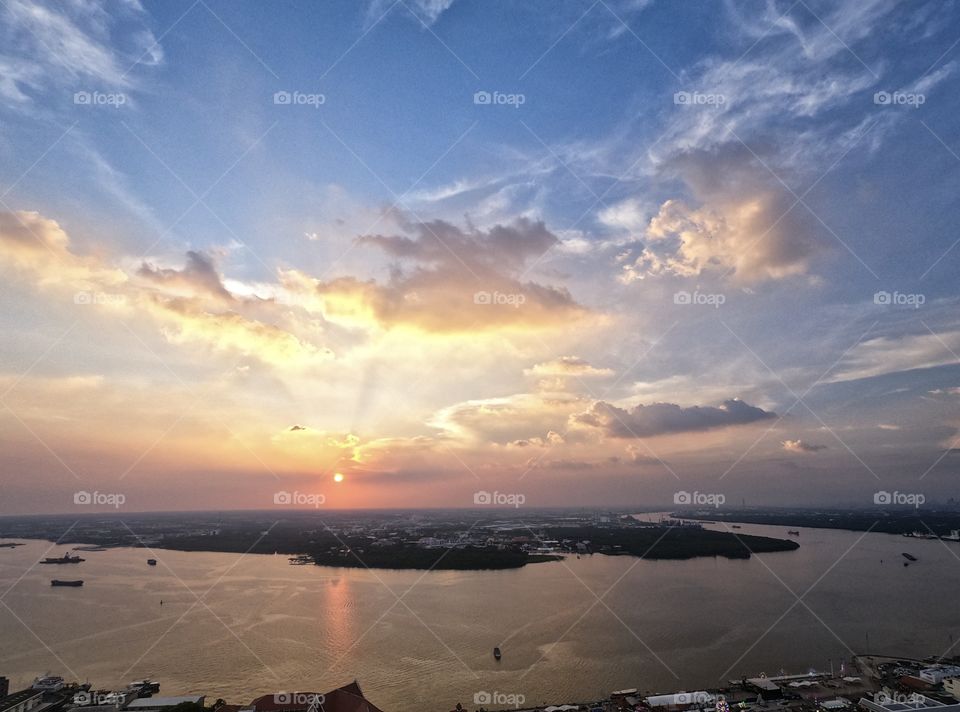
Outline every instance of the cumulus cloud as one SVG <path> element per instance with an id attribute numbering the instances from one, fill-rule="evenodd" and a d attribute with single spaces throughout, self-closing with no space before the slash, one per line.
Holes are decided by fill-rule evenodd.
<path id="1" fill-rule="evenodd" d="M 331 349 L 316 345 L 279 324 L 283 317 L 277 309 L 260 317 L 254 311 L 265 303 L 261 300 L 235 300 L 225 288 L 210 259 L 199 252 L 188 253 L 184 269 L 163 269 L 144 264 L 133 278 L 124 271 L 113 267 L 101 256 L 82 256 L 73 250 L 69 236 L 58 223 L 35 212 L 23 211 L 15 213 L 0 213 L 0 267 L 12 268 L 16 274 L 29 278 L 40 288 L 85 294 L 84 303 L 106 304 L 134 310 L 153 318 L 169 342 L 204 345 L 218 352 L 227 351 L 253 357 L 272 365 L 300 367 L 332 359 Z M 101 294 L 108 295 L 109 299 L 93 299 Z"/>
<path id="2" fill-rule="evenodd" d="M 738 399 L 732 399 L 723 402 L 719 407 L 701 406 L 684 407 L 669 403 L 639 404 L 628 410 L 603 401 L 595 402 L 589 410 L 571 416 L 572 424 L 594 428 L 602 432 L 605 436 L 615 438 L 643 438 L 676 433 L 702 431 L 736 425 L 742 425 L 776 417 L 775 413 L 767 411 Z"/>
<path id="3" fill-rule="evenodd" d="M 783 449 L 788 452 L 807 454 L 816 452 L 827 449 L 827 446 L 820 444 L 815 444 L 804 441 L 800 439 L 794 440 L 786 440 L 782 442 Z"/>
<path id="4" fill-rule="evenodd" d="M 803 208 L 799 209 L 789 192 L 770 187 L 770 177 L 745 147 L 729 145 L 720 149 L 693 151 L 677 155 L 663 168 L 683 179 L 697 204 L 691 206 L 685 200 L 672 199 L 665 202 L 647 225 L 642 239 L 626 246 L 617 257 L 621 268 L 620 281 L 628 283 L 653 275 L 699 276 L 709 271 L 746 284 L 804 274 L 808 271 L 812 257 L 824 247 Z"/>
<path id="5" fill-rule="evenodd" d="M 523 267 L 559 241 L 542 223 L 521 218 L 508 225 L 497 225 L 487 230 L 463 229 L 442 220 L 404 224 L 405 235 L 365 235 L 357 238 L 357 245 L 377 248 L 395 261 L 389 280 L 384 283 L 347 276 L 323 282 L 298 272 L 285 272 L 283 280 L 290 291 L 313 298 L 326 319 L 334 322 L 371 328 L 411 327 L 426 332 L 451 333 L 473 333 L 490 330 L 519 330 L 555 328 L 587 315 L 587 310 L 575 301 L 567 289 L 523 280 Z"/>
<path id="6" fill-rule="evenodd" d="M 182 269 L 159 268 L 144 261 L 137 274 L 146 280 L 172 290 L 183 290 L 189 295 L 200 293 L 209 295 L 227 302 L 233 301 L 233 297 L 226 288 L 210 256 L 198 251 L 188 251 L 186 264 Z"/>
<path id="7" fill-rule="evenodd" d="M 109 268 L 96 258 L 80 256 L 72 251 L 69 237 L 57 221 L 45 217 L 34 211 L 0 212 L 0 262 L 11 266 L 19 273 L 30 276 L 42 285 L 59 285 L 74 289 L 88 289 L 98 286 L 116 285 L 126 281 L 126 277 L 121 271 Z"/>

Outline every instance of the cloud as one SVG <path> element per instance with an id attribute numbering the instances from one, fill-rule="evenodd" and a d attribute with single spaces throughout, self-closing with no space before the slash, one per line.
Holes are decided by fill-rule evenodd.
<path id="1" fill-rule="evenodd" d="M 729 145 L 720 149 L 693 151 L 677 155 L 663 169 L 685 181 L 697 205 L 690 205 L 682 199 L 667 200 L 647 225 L 642 239 L 626 246 L 617 257 L 621 268 L 620 281 L 630 283 L 652 275 L 671 274 L 691 278 L 712 272 L 742 283 L 752 283 L 800 275 L 808 271 L 813 256 L 825 246 L 813 230 L 809 219 L 787 192 L 773 187 L 768 173 L 744 147 Z"/>
<path id="2" fill-rule="evenodd" d="M 825 445 L 809 443 L 800 439 L 795 440 L 786 440 L 782 442 L 782 446 L 785 451 L 795 453 L 811 453 L 827 449 Z"/>
<path id="3" fill-rule="evenodd" d="M 235 299 L 226 288 L 210 257 L 202 252 L 187 251 L 187 263 L 182 269 L 160 268 L 144 262 L 136 274 L 151 282 L 173 290 L 183 289 L 188 295 L 203 293 L 229 303 Z"/>
<path id="4" fill-rule="evenodd" d="M 553 394 L 549 396 L 523 393 L 504 397 L 470 400 L 443 408 L 433 415 L 428 424 L 458 438 L 483 443 L 509 444 L 515 447 L 557 445 L 562 444 L 567 437 L 560 434 L 570 415 L 584 408 L 590 400 L 575 394 Z"/>
<path id="5" fill-rule="evenodd" d="M 357 245 L 377 248 L 394 261 L 388 282 L 342 277 L 322 282 L 299 272 L 284 272 L 283 281 L 292 292 L 308 296 L 307 308 L 316 307 L 329 321 L 368 328 L 406 327 L 433 333 L 476 333 L 486 331 L 545 329 L 566 327 L 589 312 L 564 288 L 522 280 L 525 265 L 559 242 L 543 223 L 521 218 L 508 225 L 496 225 L 486 230 L 471 228 L 464 230 L 443 220 L 403 224 L 405 235 L 366 235 L 356 238 Z"/>
<path id="6" fill-rule="evenodd" d="M 129 71 L 134 63 L 149 65 L 161 63 L 163 56 L 162 50 L 145 22 L 145 15 L 139 3 L 116 0 L 87 0 L 83 2 L 45 3 L 32 0 L 8 0 L 0 5 L 0 36 L 4 50 L 0 50 L 0 65 L 4 70 L 0 86 L 0 95 L 10 105 L 21 108 L 31 105 L 35 96 L 49 89 L 70 86 L 80 89 L 103 91 L 114 88 L 125 88 L 131 85 Z"/>
<path id="7" fill-rule="evenodd" d="M 334 355 L 330 348 L 316 346 L 277 326 L 247 317 L 235 311 L 210 312 L 196 300 L 184 298 L 161 298 L 148 299 L 153 314 L 166 323 L 162 330 L 167 339 L 174 343 L 191 343 L 209 346 L 215 351 L 227 351 L 253 357 L 278 367 L 302 368 L 332 359 Z"/>
<path id="8" fill-rule="evenodd" d="M 927 333 L 890 337 L 884 336 L 864 341 L 852 349 L 843 360 L 837 372 L 830 380 L 834 382 L 857 380 L 917 369 L 925 369 L 957 363 L 956 353 L 960 350 L 960 331 L 948 331 L 937 334 Z"/>
<path id="9" fill-rule="evenodd" d="M 453 4 L 455 0 L 408 0 L 399 4 L 412 14 L 427 26 L 433 25 L 446 10 Z M 397 3 L 393 0 L 370 0 L 366 15 L 365 24 L 367 28 L 378 22 L 383 15 L 391 10 Z"/>
<path id="10" fill-rule="evenodd" d="M 524 371 L 525 375 L 540 376 L 567 377 L 608 377 L 614 375 L 614 370 L 594 367 L 584 359 L 574 356 L 563 356 L 553 360 L 536 364 L 531 368 Z"/>
<path id="11" fill-rule="evenodd" d="M 742 425 L 776 417 L 776 414 L 748 404 L 738 399 L 732 399 L 723 402 L 719 407 L 705 406 L 684 407 L 669 403 L 639 404 L 627 410 L 603 401 L 596 401 L 588 411 L 576 414 L 571 417 L 572 424 L 596 428 L 607 437 L 618 438 L 643 438 L 676 433 L 701 431 L 736 425 Z"/>
<path id="12" fill-rule="evenodd" d="M 30 276 L 42 285 L 59 285 L 71 289 L 81 290 L 118 285 L 126 281 L 126 275 L 120 271 L 109 268 L 96 258 L 80 256 L 72 251 L 69 237 L 57 221 L 44 217 L 35 211 L 0 212 L 0 264 L 5 263 L 13 267 L 18 273 Z"/>

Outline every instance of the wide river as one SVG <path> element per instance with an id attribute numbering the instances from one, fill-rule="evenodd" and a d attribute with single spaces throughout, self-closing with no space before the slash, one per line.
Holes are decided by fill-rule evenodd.
<path id="1" fill-rule="evenodd" d="M 145 550 L 119 549 L 81 554 L 87 561 L 77 566 L 33 566 L 38 559 L 67 550 L 38 540 L 0 553 L 0 670 L 15 690 L 45 671 L 109 688 L 145 676 L 161 681 L 161 694 L 202 694 L 240 704 L 277 689 L 323 691 L 357 678 L 369 699 L 388 712 L 446 712 L 459 701 L 471 710 L 478 690 L 523 695 L 527 705 L 592 700 L 629 686 L 652 691 L 693 690 L 744 675 L 827 668 L 856 651 L 922 656 L 944 653 L 960 633 L 960 544 L 832 530 L 801 529 L 800 550 L 735 561 L 709 558 L 675 562 L 596 555 L 501 572 L 435 572 L 341 569 L 288 565 L 286 557 L 161 551 L 159 566 L 147 567 Z M 743 525 L 741 532 L 786 537 L 786 528 Z M 51 588 L 53 577 L 85 579 L 83 588 Z M 904 568 L 904 550 L 920 561 Z M 504 655 L 498 663 L 491 652 L 498 644 Z"/>

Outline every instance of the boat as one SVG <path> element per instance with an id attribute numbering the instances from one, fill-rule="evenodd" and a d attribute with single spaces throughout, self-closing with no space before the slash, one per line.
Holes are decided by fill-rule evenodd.
<path id="1" fill-rule="evenodd" d="M 94 552 L 98 552 L 107 551 L 106 547 L 101 546 L 97 545 L 87 545 L 83 546 L 79 546 L 75 547 L 74 551 Z"/>
<path id="2" fill-rule="evenodd" d="M 45 564 L 73 564 L 85 561 L 86 560 L 75 555 L 72 557 L 69 551 L 62 557 L 48 557 L 38 563 Z"/>
<path id="3" fill-rule="evenodd" d="M 730 528 L 737 529 L 741 529 L 742 527 L 740 525 L 734 524 L 730 526 L 732 527 Z"/>
<path id="4" fill-rule="evenodd" d="M 24 544 L 16 542 L 0 542 L 0 548 L 14 548 L 19 546 L 23 546 Z"/>
<path id="5" fill-rule="evenodd" d="M 500 660 L 502 655 L 499 647 L 495 647 L 493 651 L 493 654 L 496 660 Z"/>
<path id="6" fill-rule="evenodd" d="M 793 530 L 788 530 L 788 535 L 795 536 L 799 536 L 801 532 Z"/>
<path id="7" fill-rule="evenodd" d="M 906 559 L 911 562 L 916 562 L 918 559 L 914 556 L 911 554 L 905 552 L 901 555 Z"/>
<path id="8" fill-rule="evenodd" d="M 147 564 L 151 566 L 156 566 L 157 564 L 157 560 L 152 558 L 151 558 L 147 560 Z"/>
<path id="9" fill-rule="evenodd" d="M 83 586 L 84 582 L 83 580 L 51 580 L 51 586 L 78 587 Z"/>

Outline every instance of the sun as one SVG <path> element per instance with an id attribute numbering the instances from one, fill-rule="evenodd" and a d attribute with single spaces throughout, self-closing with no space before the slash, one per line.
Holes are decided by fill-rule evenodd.
<path id="1" fill-rule="evenodd" d="M 338 483 L 342 482 L 344 479 L 344 475 L 338 472 L 333 475 L 333 477 L 334 481 Z"/>

